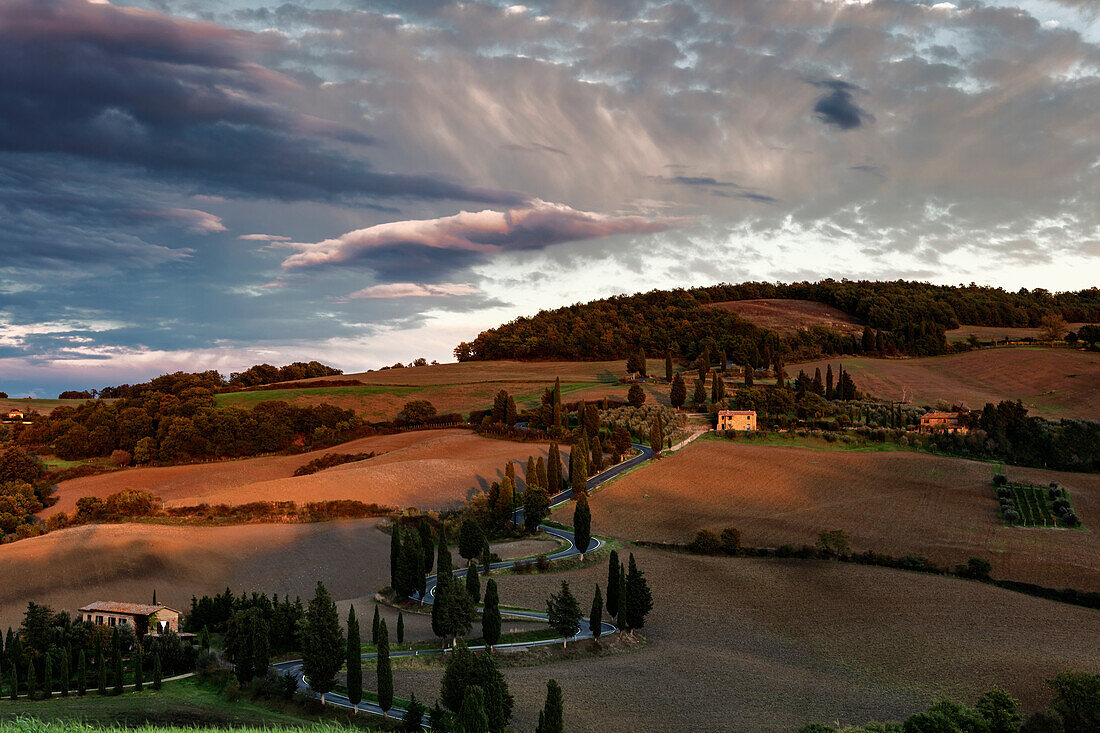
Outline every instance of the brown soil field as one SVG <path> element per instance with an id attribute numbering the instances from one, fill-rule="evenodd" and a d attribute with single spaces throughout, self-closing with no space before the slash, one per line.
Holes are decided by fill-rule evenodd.
<path id="1" fill-rule="evenodd" d="M 992 561 L 995 577 L 1084 590 L 1100 590 L 1100 546 L 1094 533 L 1100 529 L 1100 476 L 1006 467 L 1009 478 L 1044 485 L 1054 479 L 1067 488 L 1087 530 L 1028 529 L 1002 526 L 990 484 L 994 465 L 905 451 L 865 453 L 813 450 L 701 440 L 654 465 L 634 471 L 601 489 L 592 502 L 593 531 L 621 538 L 686 543 L 700 528 L 738 527 L 747 546 L 812 545 L 822 530 L 846 529 L 855 551 L 871 550 L 897 556 L 920 552 L 942 566 L 966 562 L 971 555 Z"/>
<path id="2" fill-rule="evenodd" d="M 812 301 L 789 299 L 753 299 L 716 303 L 712 306 L 732 312 L 760 327 L 772 330 L 782 334 L 813 326 L 823 326 L 845 333 L 862 332 L 863 324 L 856 318 L 840 310 L 824 304 Z"/>
<path id="3" fill-rule="evenodd" d="M 566 726 L 573 731 L 760 731 L 789 733 L 808 720 L 850 723 L 901 718 L 927 706 L 940 693 L 969 701 L 994 684 L 1007 688 L 1031 710 L 1047 702 L 1044 679 L 1063 669 L 1095 670 L 1100 663 L 1100 649 L 1081 641 L 1100 634 L 1100 613 L 1037 599 L 969 581 L 836 563 L 700 557 L 640 549 L 634 552 L 652 587 L 655 605 L 645 629 L 649 644 L 633 652 L 592 660 L 559 661 L 543 666 L 506 668 L 505 672 L 516 701 L 515 728 L 533 729 L 549 677 L 563 685 Z M 605 584 L 606 564 L 539 576 L 499 577 L 502 603 L 537 608 L 566 579 L 587 610 L 595 584 Z M 436 672 L 395 669 L 395 687 L 434 700 L 441 676 Z"/>
<path id="4" fill-rule="evenodd" d="M 521 477 L 528 455 L 546 455 L 547 446 L 482 438 L 465 429 L 413 432 L 360 439 L 323 450 L 292 456 L 277 456 L 166 467 L 135 468 L 62 482 L 58 488 L 59 502 L 42 513 L 42 517 L 60 511 L 71 512 L 80 496 L 105 496 L 124 489 L 147 489 L 173 506 L 190 505 L 203 502 L 237 504 L 261 500 L 291 500 L 299 502 L 345 499 L 424 508 L 441 508 L 459 502 L 475 491 L 483 490 L 502 476 L 507 459 L 523 461 L 516 471 Z M 293 477 L 294 469 L 326 453 L 355 453 L 373 451 L 380 454 L 374 458 L 331 468 L 309 476 Z"/>
<path id="5" fill-rule="evenodd" d="M 812 376 L 814 368 L 826 369 L 831 362 L 835 374 L 841 362 L 851 374 L 858 388 L 882 399 L 897 400 L 903 397 L 918 405 L 933 405 L 939 400 L 979 410 L 985 403 L 1021 399 L 1034 415 L 1055 418 L 1100 419 L 1100 354 L 1073 350 L 1036 347 L 1014 347 L 981 350 L 946 356 L 906 359 L 837 358 L 790 365 L 785 370 L 795 376 L 800 368 Z"/>
<path id="6" fill-rule="evenodd" d="M 946 331 L 948 341 L 965 341 L 972 333 L 984 341 L 995 340 L 1001 341 L 1028 338 L 1026 337 L 1039 338 L 1041 328 L 1009 328 L 967 325 L 963 324 L 959 328 Z M 1075 331 L 1085 323 L 1072 323 L 1067 325 L 1070 331 Z"/>

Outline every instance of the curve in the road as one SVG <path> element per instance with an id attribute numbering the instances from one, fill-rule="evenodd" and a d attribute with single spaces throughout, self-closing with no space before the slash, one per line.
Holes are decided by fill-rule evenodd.
<path id="1" fill-rule="evenodd" d="M 588 479 L 586 489 L 590 491 L 653 457 L 653 451 L 647 446 L 636 443 L 632 446 L 639 451 L 638 455 L 619 463 Z M 566 541 L 568 546 L 546 556 L 552 561 L 563 559 L 581 554 L 574 542 L 574 535 L 571 531 L 542 523 L 538 528 L 548 534 Z M 382 715 L 386 713 L 375 703 L 363 701 L 355 707 L 346 696 L 329 692 L 325 697 L 325 703 L 359 711 Z M 318 694 L 311 690 L 303 674 L 301 660 L 290 660 L 272 665 L 275 670 L 282 674 L 294 674 L 298 680 L 299 689 L 313 695 Z M 502 610 L 504 616 L 537 621 L 548 621 L 548 614 L 536 611 Z M 494 645 L 494 649 L 500 649 L 558 644 L 564 641 L 561 637 L 554 639 L 500 644 Z M 442 648 L 430 650 L 400 651 L 391 653 L 391 658 L 447 653 L 449 649 Z M 570 488 L 552 496 L 550 500 L 551 509 L 561 506 L 573 498 L 574 491 Z M 423 603 L 434 603 L 437 576 L 433 574 L 427 578 Z M 582 619 L 581 631 L 567 640 L 574 641 L 592 638 L 586 619 Z M 593 536 L 585 553 L 596 551 L 603 545 L 603 540 Z M 602 622 L 601 636 L 617 631 L 617 627 L 608 622 Z M 491 570 L 513 567 L 513 561 L 503 561 L 490 564 Z M 466 567 L 452 571 L 452 578 L 465 577 Z M 394 707 L 388 712 L 397 717 L 403 716 L 406 710 Z M 373 660 L 377 654 L 363 654 L 362 660 Z M 522 521 L 523 511 L 522 507 L 517 511 L 518 521 Z M 471 650 L 483 650 L 485 646 L 471 646 Z M 412 599 L 420 600 L 419 594 Z"/>

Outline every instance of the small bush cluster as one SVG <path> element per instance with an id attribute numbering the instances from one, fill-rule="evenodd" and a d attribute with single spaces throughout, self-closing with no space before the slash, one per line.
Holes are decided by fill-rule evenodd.
<path id="1" fill-rule="evenodd" d="M 348 454 L 334 453 L 326 453 L 322 457 L 314 459 L 296 469 L 293 475 L 298 476 L 310 475 L 325 469 L 352 462 L 356 462 L 366 460 L 372 458 L 376 455 L 373 451 L 363 453 Z"/>
<path id="2" fill-rule="evenodd" d="M 535 572 L 546 572 L 550 570 L 552 565 L 552 561 L 544 555 L 532 560 L 518 560 L 513 563 L 513 571 L 520 574 L 525 574 Z"/>

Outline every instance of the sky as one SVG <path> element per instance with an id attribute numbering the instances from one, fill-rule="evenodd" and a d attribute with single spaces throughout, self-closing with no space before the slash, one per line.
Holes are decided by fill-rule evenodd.
<path id="1" fill-rule="evenodd" d="M 1100 12 L 1092 0 L 670 0 L 550 0 L 522 5 L 482 0 L 0 0 L 0 389 L 15 397 L 141 381 L 166 371 L 240 370 L 252 364 L 317 359 L 352 373 L 423 356 L 448 362 L 457 343 L 516 316 L 613 294 L 724 282 L 872 278 L 1072 290 L 1097 286 L 1100 258 Z"/>

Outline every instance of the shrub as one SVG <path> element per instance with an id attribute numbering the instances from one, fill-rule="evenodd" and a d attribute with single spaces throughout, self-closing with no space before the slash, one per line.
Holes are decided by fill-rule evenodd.
<path id="1" fill-rule="evenodd" d="M 551 564 L 551 560 L 547 556 L 543 555 L 538 557 L 535 564 L 537 568 L 540 572 L 545 572 L 550 570 Z"/>
<path id="2" fill-rule="evenodd" d="M 1020 518 L 1019 514 L 1013 509 L 1009 509 L 1004 512 L 1004 520 L 1011 524 L 1015 524 L 1019 522 Z"/>
<path id="3" fill-rule="evenodd" d="M 717 533 L 708 529 L 702 529 L 697 532 L 695 536 L 688 546 L 689 550 L 696 553 L 712 555 L 717 554 L 722 548 L 722 542 Z"/>
<path id="4" fill-rule="evenodd" d="M 995 474 L 993 477 L 993 484 L 996 486 L 1004 486 L 1007 482 L 1007 476 L 1004 474 Z"/>
<path id="5" fill-rule="evenodd" d="M 741 545 L 741 535 L 739 530 L 733 527 L 727 527 L 722 532 L 720 536 L 723 551 L 729 554 L 736 554 L 740 551 Z"/>
<path id="6" fill-rule="evenodd" d="M 109 458 L 110 462 L 115 465 L 121 467 L 125 467 L 130 465 L 132 461 L 132 457 L 130 453 L 124 450 L 119 449 L 112 452 Z"/>
<path id="7" fill-rule="evenodd" d="M 296 469 L 293 475 L 298 476 L 310 475 L 319 471 L 332 467 L 348 463 L 366 460 L 374 457 L 376 453 L 370 452 L 353 454 L 327 453 L 321 457 L 312 460 Z"/>

